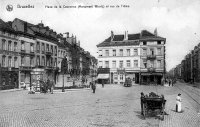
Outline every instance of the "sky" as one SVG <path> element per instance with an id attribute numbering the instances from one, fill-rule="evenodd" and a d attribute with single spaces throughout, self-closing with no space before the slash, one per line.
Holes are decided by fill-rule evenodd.
<path id="1" fill-rule="evenodd" d="M 17 18 L 24 20 L 33 24 L 37 24 L 41 22 L 46 26 L 48 26 L 58 33 L 63 33 L 68 32 L 72 35 L 76 35 L 77 39 L 80 40 L 81 47 L 90 52 L 93 56 L 97 57 L 97 49 L 96 45 L 102 42 L 110 36 L 111 30 L 116 34 L 122 34 L 127 30 L 129 34 L 138 33 L 145 29 L 153 33 L 156 27 L 159 36 L 166 38 L 166 67 L 168 71 L 180 63 L 184 58 L 200 41 L 200 0 L 0 0 L 0 18 L 6 21 L 11 21 Z M 45 8 L 45 6 L 60 6 L 77 6 L 104 5 L 104 8 Z M 29 5 L 33 5 L 35 8 L 16 8 L 19 6 Z M 6 5 L 13 5 L 13 11 L 6 11 Z M 106 8 L 106 5 L 113 6 L 119 5 L 119 8 Z M 123 4 L 127 7 L 122 7 Z"/>

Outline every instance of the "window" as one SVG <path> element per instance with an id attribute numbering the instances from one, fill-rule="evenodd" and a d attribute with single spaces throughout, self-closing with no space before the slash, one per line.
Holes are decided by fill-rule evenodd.
<path id="1" fill-rule="evenodd" d="M 127 60 L 127 67 L 131 67 L 131 65 L 130 60 Z"/>
<path id="2" fill-rule="evenodd" d="M 45 50 L 45 45 L 46 44 L 42 43 L 42 51 L 44 54 Z"/>
<path id="3" fill-rule="evenodd" d="M 21 56 L 21 66 L 24 66 L 25 64 L 25 56 Z"/>
<path id="4" fill-rule="evenodd" d="M 157 68 L 161 68 L 161 60 L 158 60 L 157 63 Z"/>
<path id="5" fill-rule="evenodd" d="M 52 68 L 53 64 L 53 58 L 51 56 L 50 61 L 50 65 Z"/>
<path id="6" fill-rule="evenodd" d="M 119 68 L 123 68 L 123 61 L 120 61 L 119 66 Z"/>
<path id="7" fill-rule="evenodd" d="M 109 68 L 109 61 L 105 61 L 105 68 Z"/>
<path id="8" fill-rule="evenodd" d="M 38 52 L 39 50 L 40 52 L 40 42 L 37 42 L 36 48 Z"/>
<path id="9" fill-rule="evenodd" d="M 116 68 L 116 61 L 112 61 L 112 67 L 115 68 Z"/>
<path id="10" fill-rule="evenodd" d="M 21 50 L 25 50 L 25 42 L 23 41 L 21 41 Z"/>
<path id="11" fill-rule="evenodd" d="M 32 57 L 30 57 L 30 65 L 31 67 L 34 66 L 34 58 Z"/>
<path id="12" fill-rule="evenodd" d="M 157 55 L 161 55 L 161 48 L 158 48 L 157 51 Z"/>
<path id="13" fill-rule="evenodd" d="M 2 50 L 6 50 L 6 40 L 4 39 L 2 39 Z"/>
<path id="14" fill-rule="evenodd" d="M 143 56 L 146 56 L 147 54 L 147 49 L 143 49 Z"/>
<path id="15" fill-rule="evenodd" d="M 150 62 L 150 67 L 154 67 L 154 61 L 152 59 Z"/>
<path id="16" fill-rule="evenodd" d="M 55 49 L 54 52 L 55 50 L 55 55 L 57 55 L 57 47 L 55 45 Z"/>
<path id="17" fill-rule="evenodd" d="M 58 57 L 60 57 L 60 50 L 58 50 Z"/>
<path id="18" fill-rule="evenodd" d="M 113 50 L 113 56 L 116 56 L 116 50 Z"/>
<path id="19" fill-rule="evenodd" d="M 99 68 L 102 68 L 103 65 L 101 64 L 103 64 L 102 61 L 99 61 Z"/>
<path id="20" fill-rule="evenodd" d="M 2 67 L 6 67 L 6 56 L 2 56 Z"/>
<path id="21" fill-rule="evenodd" d="M 40 56 L 37 56 L 36 61 L 36 65 L 39 66 L 40 66 Z"/>
<path id="22" fill-rule="evenodd" d="M 18 60 L 17 62 L 17 57 L 15 57 L 14 60 L 14 67 L 17 68 Z"/>
<path id="23" fill-rule="evenodd" d="M 57 67 L 57 58 L 55 58 L 54 65 L 54 67 Z"/>
<path id="24" fill-rule="evenodd" d="M 45 58 L 46 57 L 42 56 L 42 65 L 45 66 Z"/>
<path id="25" fill-rule="evenodd" d="M 30 43 L 30 52 L 34 52 L 34 44 L 32 43 Z"/>
<path id="26" fill-rule="evenodd" d="M 120 54 L 118 55 L 123 56 L 123 49 L 120 49 Z"/>
<path id="27" fill-rule="evenodd" d="M 157 44 L 160 45 L 161 43 L 161 41 L 157 41 Z"/>
<path id="28" fill-rule="evenodd" d="M 138 49 L 134 49 L 134 56 L 138 55 Z"/>
<path id="29" fill-rule="evenodd" d="M 109 56 L 109 50 L 105 50 L 105 56 Z"/>
<path id="30" fill-rule="evenodd" d="M 11 41 L 8 41 L 8 51 L 12 51 L 11 45 Z"/>
<path id="31" fill-rule="evenodd" d="M 154 55 L 154 49 L 150 49 L 150 55 Z"/>
<path id="32" fill-rule="evenodd" d="M 136 67 L 137 69 L 138 65 L 138 60 L 134 60 L 134 67 Z"/>
<path id="33" fill-rule="evenodd" d="M 102 50 L 99 50 L 99 56 L 102 56 Z"/>
<path id="34" fill-rule="evenodd" d="M 118 75 L 115 75 L 114 78 L 116 81 L 118 79 Z"/>
<path id="35" fill-rule="evenodd" d="M 130 49 L 127 49 L 127 56 L 130 56 Z"/>
<path id="36" fill-rule="evenodd" d="M 123 75 L 120 75 L 120 80 L 123 80 Z"/>
<path id="37" fill-rule="evenodd" d="M 46 46 L 46 50 L 48 53 L 49 49 L 49 44 L 47 44 Z"/>
<path id="38" fill-rule="evenodd" d="M 147 68 L 147 60 L 145 59 L 143 59 L 143 62 L 144 68 Z"/>
<path id="39" fill-rule="evenodd" d="M 143 41 L 143 45 L 147 45 L 147 42 L 145 41 Z"/>
<path id="40" fill-rule="evenodd" d="M 17 42 L 14 42 L 14 51 L 17 51 Z"/>
<path id="41" fill-rule="evenodd" d="M 53 53 L 53 46 L 51 44 L 51 53 Z"/>
<path id="42" fill-rule="evenodd" d="M 12 67 L 12 57 L 8 57 L 8 67 Z"/>

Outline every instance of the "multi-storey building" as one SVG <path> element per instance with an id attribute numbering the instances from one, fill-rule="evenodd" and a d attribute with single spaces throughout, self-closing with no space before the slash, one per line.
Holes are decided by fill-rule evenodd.
<path id="1" fill-rule="evenodd" d="M 12 23 L 12 27 L 19 33 L 19 40 L 21 43 L 21 59 L 20 74 L 20 78 L 21 82 L 23 82 L 27 84 L 30 84 L 30 82 L 35 83 L 39 80 L 43 80 L 45 81 L 48 79 L 55 81 L 56 77 L 57 65 L 57 48 L 58 50 L 57 43 L 57 34 L 47 26 L 45 27 L 43 23 L 39 23 L 38 25 L 34 25 L 25 21 L 16 18 Z M 31 75 L 32 71 L 38 71 L 41 73 L 34 73 Z"/>
<path id="2" fill-rule="evenodd" d="M 20 47 L 20 45 L 18 39 L 19 38 L 16 32 L 6 23 L 2 20 L 0 18 L 0 89 L 5 89 L 18 88 L 18 78 L 19 72 L 18 74 L 19 69 L 19 65 L 21 60 L 21 57 L 19 53 Z"/>
<path id="3" fill-rule="evenodd" d="M 35 85 L 39 85 L 40 80 L 45 81 L 48 79 L 55 82 L 57 87 L 62 86 L 63 82 L 61 79 L 61 75 L 64 75 L 61 72 L 61 61 L 66 57 L 68 61 L 68 73 L 64 81 L 65 85 L 69 85 L 67 79 L 73 79 L 69 81 L 75 80 L 80 80 L 83 73 L 88 79 L 90 75 L 90 67 L 92 63 L 90 61 L 92 56 L 82 48 L 80 46 L 80 42 L 76 42 L 76 37 L 73 36 L 69 37 L 68 31 L 65 38 L 62 34 L 58 34 L 47 26 L 42 23 L 35 25 L 27 22 L 17 18 L 14 21 L 6 23 L 0 19 L 0 59 L 0 85 L 0 89 L 7 89 L 21 86 L 17 84 L 26 84 L 26 86 Z"/>
<path id="4" fill-rule="evenodd" d="M 97 45 L 98 49 L 99 56 L 98 57 L 98 74 L 99 72 L 98 78 L 104 81 L 105 82 L 115 83 L 119 83 L 123 84 L 125 80 L 125 78 L 129 77 L 137 83 L 141 83 L 145 84 L 148 83 L 153 82 L 157 84 L 161 84 L 161 80 L 164 75 L 165 71 L 165 43 L 166 39 L 153 34 L 145 30 L 144 30 L 140 33 L 133 34 L 129 34 L 126 31 L 124 35 L 115 35 L 111 30 L 111 36 L 108 38 L 103 42 Z"/>
<path id="5" fill-rule="evenodd" d="M 124 83 L 126 77 L 129 77 L 139 83 L 140 60 L 140 55 L 139 57 L 140 51 L 139 38 L 140 34 L 129 34 L 125 31 L 125 35 L 115 35 L 111 30 L 111 36 L 108 38 L 103 42 L 97 45 L 98 49 L 99 56 L 98 57 L 98 78 L 105 82 L 104 83 L 108 82 L 117 84 L 120 83 Z"/>
<path id="6" fill-rule="evenodd" d="M 141 82 L 143 84 L 150 83 L 157 84 L 161 84 L 161 81 L 163 77 L 164 79 L 165 69 L 165 47 L 166 39 L 158 36 L 156 30 L 154 34 L 153 34 L 145 30 L 142 30 L 140 36 L 140 45 L 141 55 L 140 53 L 141 64 L 140 68 Z"/>

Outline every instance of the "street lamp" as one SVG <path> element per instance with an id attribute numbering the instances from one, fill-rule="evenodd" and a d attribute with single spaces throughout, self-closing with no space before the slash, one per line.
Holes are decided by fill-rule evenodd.
<path id="1" fill-rule="evenodd" d="M 67 72 L 68 74 L 68 62 L 66 56 L 65 56 L 62 61 L 61 64 L 61 71 L 63 74 L 63 81 L 62 92 L 65 92 L 64 85 L 64 76 Z"/>

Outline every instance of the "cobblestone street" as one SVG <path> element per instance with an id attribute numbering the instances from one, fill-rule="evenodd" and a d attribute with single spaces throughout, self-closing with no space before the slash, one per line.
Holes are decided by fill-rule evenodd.
<path id="1" fill-rule="evenodd" d="M 199 90 L 193 88 L 182 83 L 177 83 L 174 87 L 152 86 L 140 86 L 138 85 L 130 87 L 124 87 L 120 85 L 107 85 L 103 88 L 99 85 L 95 94 L 94 95 L 90 89 L 74 90 L 68 90 L 64 93 L 55 90 L 54 94 L 27 94 L 27 91 L 0 92 L 1 101 L 0 99 L 0 127 L 52 127 L 56 126 L 75 127 L 196 127 L 200 125 L 199 116 L 200 118 L 199 109 L 200 99 Z M 164 121 L 160 121 L 159 116 L 153 117 L 147 117 L 145 120 L 140 114 L 140 92 L 144 92 L 146 94 L 150 92 L 154 92 L 160 94 L 164 94 L 167 101 L 166 106 L 166 110 L 167 115 L 164 116 Z M 178 93 L 182 94 L 182 103 L 183 113 L 175 113 L 175 99 Z"/>

